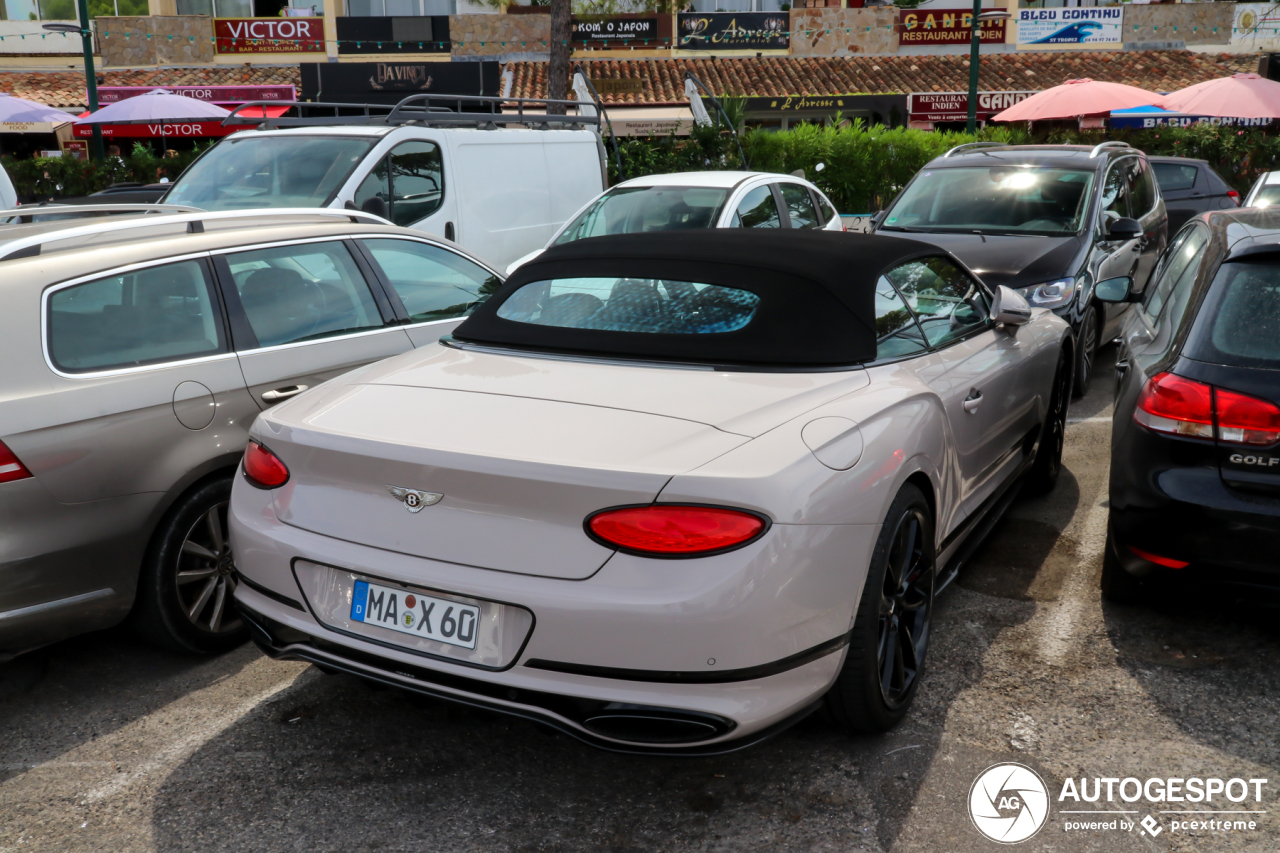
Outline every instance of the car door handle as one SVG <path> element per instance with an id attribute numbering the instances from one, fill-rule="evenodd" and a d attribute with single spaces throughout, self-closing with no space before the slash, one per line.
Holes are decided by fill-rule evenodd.
<path id="1" fill-rule="evenodd" d="M 962 406 L 965 411 L 971 413 L 975 412 L 978 407 L 981 403 L 983 398 L 981 392 L 974 388 L 968 397 L 963 401 Z"/>
<path id="2" fill-rule="evenodd" d="M 293 397 L 307 390 L 309 386 L 305 385 L 293 385 L 267 391 L 262 394 L 262 400 L 269 402 L 275 402 Z"/>

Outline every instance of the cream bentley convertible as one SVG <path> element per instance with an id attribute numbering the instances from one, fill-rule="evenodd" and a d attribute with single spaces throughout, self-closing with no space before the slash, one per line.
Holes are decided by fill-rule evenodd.
<path id="1" fill-rule="evenodd" d="M 777 732 L 825 702 L 836 721 L 854 731 L 885 731 L 903 719 L 920 684 L 935 597 L 1022 486 L 1049 489 L 1060 468 L 1073 343 L 1066 323 L 1002 287 L 992 293 L 948 253 L 921 241 L 830 232 L 706 230 L 590 239 L 555 247 L 522 268 L 441 342 L 355 371 L 262 413 L 255 424 L 231 501 L 230 528 L 239 573 L 236 604 L 266 654 L 547 723 L 604 749 L 695 755 L 734 750 Z"/>

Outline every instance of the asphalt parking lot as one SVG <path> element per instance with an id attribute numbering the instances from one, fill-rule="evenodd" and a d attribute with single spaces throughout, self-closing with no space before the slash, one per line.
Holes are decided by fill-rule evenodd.
<path id="1" fill-rule="evenodd" d="M 191 659 L 156 651 L 121 630 L 88 635 L 25 655 L 0 667 L 0 851 L 54 850 L 341 851 L 925 851 L 939 853 L 1003 849 L 975 832 L 965 806 L 976 775 L 993 763 L 1016 760 L 1040 772 L 1055 799 L 1066 777 L 1211 777 L 1271 780 L 1262 803 L 1217 806 L 1256 810 L 1254 831 L 1174 830 L 1165 814 L 1157 837 L 1134 830 L 1067 831 L 1057 802 L 1043 831 L 1019 847 L 1031 850 L 1276 851 L 1280 846 L 1274 791 L 1280 784 L 1280 624 L 1273 606 L 1229 592 L 1167 597 L 1143 608 L 1102 604 L 1097 585 L 1105 535 L 1111 381 L 1106 350 L 1089 394 L 1072 408 L 1062 478 L 1051 496 L 1019 501 L 961 577 L 940 598 L 926 680 L 906 724 L 884 737 L 846 737 L 815 716 L 761 747 L 719 758 L 669 760 L 604 754 L 530 724 L 430 702 L 295 663 L 270 661 L 248 645 L 217 659 Z"/>

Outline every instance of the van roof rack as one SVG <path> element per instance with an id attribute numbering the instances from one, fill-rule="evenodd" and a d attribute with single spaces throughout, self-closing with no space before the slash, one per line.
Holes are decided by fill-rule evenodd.
<path id="1" fill-rule="evenodd" d="M 363 211 L 332 208 L 267 208 L 251 210 L 204 211 L 194 208 L 192 212 L 169 214 L 158 217 L 145 216 L 127 220 L 109 219 L 96 220 L 92 224 L 80 225 L 5 241 L 0 228 L 0 261 L 38 256 L 44 244 L 82 237 L 88 237 L 108 232 L 117 233 L 123 230 L 146 228 L 169 224 L 187 224 L 187 233 L 204 233 L 204 222 L 243 219 L 270 219 L 295 216 L 315 216 L 390 226 L 394 224 L 385 219 Z M 30 213 L 32 209 L 24 208 L 16 211 L 0 211 L 0 214 Z"/>
<path id="2" fill-rule="evenodd" d="M 964 151 L 968 149 L 973 149 L 985 147 L 1006 147 L 1008 143 L 986 141 L 988 142 L 975 142 L 962 144 L 948 150 L 943 156 L 944 159 L 949 157 L 958 152 Z"/>
<path id="3" fill-rule="evenodd" d="M 390 126 L 417 125 L 427 127 L 462 127 L 492 129 L 511 124 L 539 126 L 543 129 L 561 128 L 578 129 L 590 125 L 600 128 L 599 104 L 596 115 L 547 115 L 544 110 L 551 105 L 563 105 L 576 111 L 586 104 L 580 101 L 547 99 L 522 99 L 487 96 L 432 94 L 421 93 L 408 96 L 394 105 L 307 101 L 253 101 L 239 105 L 222 121 L 222 125 L 255 124 L 261 129 L 327 126 Z M 241 112 L 257 107 L 276 107 L 289 106 L 297 114 L 274 117 L 263 115 L 246 115 Z M 531 111 L 536 106 L 542 112 Z M 515 112 L 504 111 L 514 107 Z M 325 114 L 312 114 L 318 110 Z"/>
<path id="4" fill-rule="evenodd" d="M 54 202 L 48 203 L 31 204 L 8 210 L 0 210 L 0 220 L 23 217 L 92 213 L 136 213 L 151 214 L 197 212 L 200 208 L 183 205 L 148 203 L 79 204 L 64 205 Z M 0 222 L 0 225 L 9 224 L 21 224 Z"/>

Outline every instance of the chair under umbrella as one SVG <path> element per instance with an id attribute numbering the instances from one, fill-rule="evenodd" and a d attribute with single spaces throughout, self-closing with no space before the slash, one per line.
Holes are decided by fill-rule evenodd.
<path id="1" fill-rule="evenodd" d="M 1036 93 L 992 117 L 991 121 L 1031 121 L 1069 119 L 1107 114 L 1115 110 L 1161 103 L 1161 96 L 1155 93 L 1127 85 L 1083 78 L 1070 80 L 1061 85 Z"/>
<path id="2" fill-rule="evenodd" d="M 1254 73 L 1240 73 L 1229 77 L 1220 78 L 1191 86 L 1165 96 L 1154 102 L 1165 108 L 1190 115 L 1218 117 L 1265 119 L 1280 119 L 1280 82 L 1271 81 Z"/>

